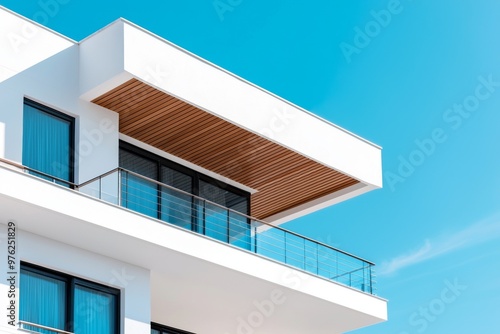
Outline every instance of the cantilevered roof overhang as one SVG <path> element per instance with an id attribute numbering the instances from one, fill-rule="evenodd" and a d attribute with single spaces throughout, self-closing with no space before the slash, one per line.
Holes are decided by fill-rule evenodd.
<path id="1" fill-rule="evenodd" d="M 381 148 L 306 111 L 124 20 L 118 20 L 80 43 L 80 82 L 82 98 L 118 113 L 121 133 L 238 183 L 255 190 L 251 199 L 251 214 L 257 218 L 280 223 L 330 205 L 381 186 Z"/>

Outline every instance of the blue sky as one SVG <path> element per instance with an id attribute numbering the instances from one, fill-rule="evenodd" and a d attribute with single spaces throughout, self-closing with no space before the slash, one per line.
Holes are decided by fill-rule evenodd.
<path id="1" fill-rule="evenodd" d="M 0 0 L 0 4 L 25 16 L 43 21 L 47 26 L 76 40 L 80 40 L 121 16 L 240 76 L 265 88 L 383 147 L 384 188 L 289 223 L 286 227 L 377 263 L 378 294 L 389 300 L 389 322 L 357 331 L 361 334 L 466 333 L 500 333 L 500 142 L 500 2 L 492 0 L 435 1 L 427 0 L 380 0 L 364 1 L 344 0 L 304 1 L 222 0 L 132 1 L 58 0 L 34 1 Z"/>

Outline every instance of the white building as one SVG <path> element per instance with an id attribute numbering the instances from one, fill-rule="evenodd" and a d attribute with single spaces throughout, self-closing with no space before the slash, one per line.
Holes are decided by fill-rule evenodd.
<path id="1" fill-rule="evenodd" d="M 0 333 L 24 332 L 113 334 L 186 333 L 213 334 L 323 334 L 342 333 L 387 320 L 387 302 L 374 294 L 372 263 L 278 227 L 283 223 L 382 186 L 380 148 L 122 19 L 78 43 L 0 7 L 0 243 L 2 279 L 0 291 L 3 312 Z"/>

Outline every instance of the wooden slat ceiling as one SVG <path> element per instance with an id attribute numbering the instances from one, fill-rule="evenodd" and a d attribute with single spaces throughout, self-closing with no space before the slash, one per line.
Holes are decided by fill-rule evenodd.
<path id="1" fill-rule="evenodd" d="M 143 83 L 135 79 L 130 80 L 92 101 L 119 114 L 120 132 L 169 153 L 259 191 L 251 197 L 251 216 L 262 219 L 353 185 L 358 181 L 235 125 Z"/>

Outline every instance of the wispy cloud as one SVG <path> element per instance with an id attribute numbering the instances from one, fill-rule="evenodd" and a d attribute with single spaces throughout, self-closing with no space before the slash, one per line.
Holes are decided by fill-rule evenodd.
<path id="1" fill-rule="evenodd" d="M 393 274 L 406 267 L 420 263 L 437 257 L 454 251 L 500 237 L 500 218 L 497 214 L 495 217 L 473 224 L 465 228 L 434 240 L 426 239 L 424 243 L 421 247 L 397 256 L 390 260 L 383 262 L 378 271 L 378 275 L 388 275 Z"/>

